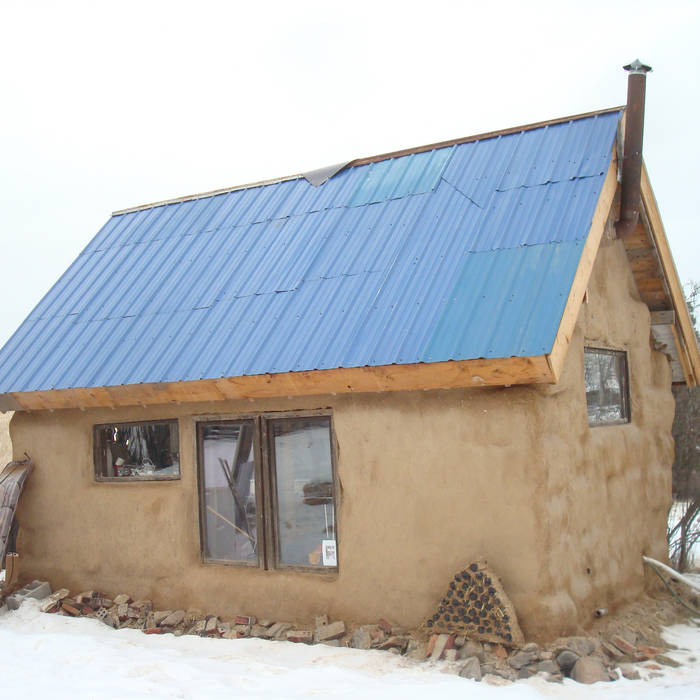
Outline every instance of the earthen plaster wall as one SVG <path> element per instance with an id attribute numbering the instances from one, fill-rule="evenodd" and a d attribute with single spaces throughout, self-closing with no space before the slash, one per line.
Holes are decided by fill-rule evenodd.
<path id="1" fill-rule="evenodd" d="M 25 576 L 49 579 L 54 587 L 91 588 L 152 598 L 160 608 L 194 606 L 224 616 L 235 613 L 302 622 L 323 611 L 336 619 L 359 622 L 386 617 L 406 626 L 417 626 L 432 612 L 454 572 L 476 557 L 485 557 L 499 575 L 517 610 L 526 635 L 543 638 L 585 624 L 593 609 L 635 595 L 642 587 L 641 552 L 663 558 L 664 518 L 670 495 L 672 397 L 667 359 L 649 347 L 649 313 L 637 297 L 620 243 L 602 249 L 559 385 L 544 387 L 493 388 L 277 399 L 142 408 L 16 413 L 11 425 L 15 455 L 28 451 L 37 463 L 20 505 L 20 545 Z M 200 555 L 194 417 L 319 408 L 331 412 L 338 446 L 338 575 L 269 571 L 203 564 Z M 97 483 L 93 477 L 92 425 L 100 423 L 175 417 L 180 421 L 181 480 L 169 482 Z M 629 425 L 590 429 L 587 424 L 582 355 L 584 343 L 629 350 L 633 423 Z"/>

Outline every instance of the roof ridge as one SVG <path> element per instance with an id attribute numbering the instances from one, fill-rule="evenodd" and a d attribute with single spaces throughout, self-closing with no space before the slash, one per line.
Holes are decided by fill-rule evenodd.
<path id="1" fill-rule="evenodd" d="M 625 105 L 598 110 L 541 121 L 444 141 L 432 143 L 371 156 L 351 160 L 346 164 L 345 168 L 353 167 L 418 153 L 440 149 L 471 142 L 488 139 L 520 132 L 532 130 L 548 126 L 607 114 L 624 110 Z M 167 205 L 211 197 L 235 191 L 254 188 L 304 178 L 304 173 L 290 175 L 217 189 L 168 199 L 121 209 L 112 212 L 112 217 Z"/>

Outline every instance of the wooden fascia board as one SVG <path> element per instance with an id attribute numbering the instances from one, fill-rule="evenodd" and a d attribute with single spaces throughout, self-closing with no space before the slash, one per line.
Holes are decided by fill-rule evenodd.
<path id="1" fill-rule="evenodd" d="M 673 258 L 658 207 L 645 164 L 643 164 L 641 180 L 641 192 L 643 205 L 649 224 L 653 241 L 661 264 L 663 275 L 671 297 L 676 315 L 677 324 L 680 331 L 677 335 L 679 357 L 687 357 L 687 363 L 682 363 L 686 374 L 686 383 L 690 386 L 696 386 L 700 381 L 700 352 L 683 291 Z"/>
<path id="2" fill-rule="evenodd" d="M 206 402 L 228 400 L 356 393 L 436 389 L 542 383 L 550 383 L 554 381 L 546 355 L 528 357 L 517 357 L 369 367 L 347 368 L 246 376 L 171 383 L 129 385 L 112 387 L 84 388 L 14 393 L 4 396 L 11 400 L 15 410 L 33 410 L 157 405 L 162 404 Z"/>
<path id="3" fill-rule="evenodd" d="M 599 197 L 579 263 L 552 348 L 547 357 L 555 381 L 559 380 L 570 342 L 574 332 L 579 313 L 586 291 L 603 234 L 607 223 L 617 187 L 617 154 L 613 148 L 610 164 Z"/>

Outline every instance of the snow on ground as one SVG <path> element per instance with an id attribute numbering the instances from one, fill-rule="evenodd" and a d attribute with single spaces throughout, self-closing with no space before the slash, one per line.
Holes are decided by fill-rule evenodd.
<path id="1" fill-rule="evenodd" d="M 505 686 L 493 686 L 453 676 L 454 665 L 446 663 L 419 663 L 387 652 L 369 651 L 249 639 L 235 640 L 209 639 L 189 636 L 147 635 L 135 630 L 114 631 L 98 621 L 39 613 L 39 603 L 29 599 L 16 612 L 0 609 L 0 698 L 103 698 L 108 700 L 140 698 L 262 698 L 380 698 L 425 699 L 427 694 L 435 698 L 466 697 L 477 700 L 555 698 L 628 700 L 632 698 L 668 700 L 697 699 L 700 694 L 700 629 L 681 624 L 667 629 L 667 640 L 682 648 L 669 654 L 684 664 L 677 669 L 665 668 L 661 678 L 581 686 L 570 680 L 558 685 L 536 678 Z"/>

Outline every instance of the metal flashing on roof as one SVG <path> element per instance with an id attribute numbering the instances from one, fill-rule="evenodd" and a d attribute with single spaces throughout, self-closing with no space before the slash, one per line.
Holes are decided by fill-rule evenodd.
<path id="1" fill-rule="evenodd" d="M 323 185 L 328 180 L 349 165 L 353 161 L 344 161 L 346 162 L 324 167 L 303 173 L 303 177 L 313 186 L 316 187 Z"/>

